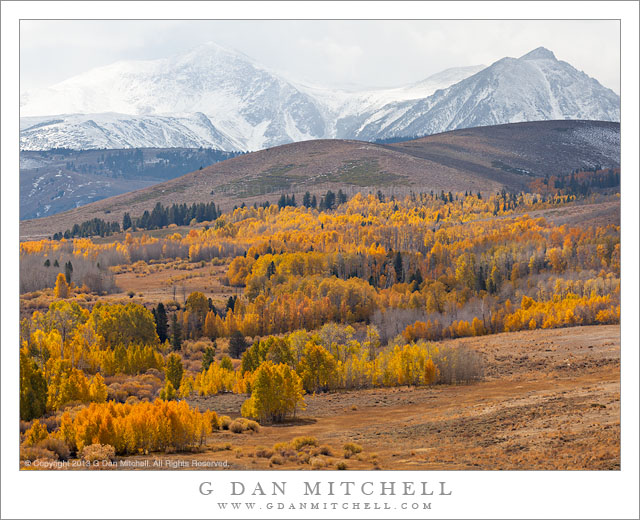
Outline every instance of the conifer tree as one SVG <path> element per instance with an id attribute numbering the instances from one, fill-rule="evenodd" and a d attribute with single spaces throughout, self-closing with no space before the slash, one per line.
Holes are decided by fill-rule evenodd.
<path id="1" fill-rule="evenodd" d="M 47 384 L 44 375 L 35 362 L 28 355 L 26 349 L 22 349 L 20 353 L 20 419 L 28 421 L 41 416 L 45 413 L 47 396 Z"/>
<path id="2" fill-rule="evenodd" d="M 215 356 L 215 347 L 206 346 L 204 351 L 202 361 L 202 372 L 206 372 L 211 364 L 214 362 Z"/>
<path id="3" fill-rule="evenodd" d="M 71 283 L 71 279 L 73 271 L 73 267 L 71 261 L 68 261 L 65 265 L 65 275 L 66 281 L 69 285 Z"/>
<path id="4" fill-rule="evenodd" d="M 174 350 L 178 350 L 181 349 L 182 343 L 182 333 L 181 326 L 177 318 L 176 312 L 172 316 L 172 325 L 171 323 L 172 338 L 171 343 Z"/>
<path id="5" fill-rule="evenodd" d="M 170 382 L 175 390 L 179 390 L 180 384 L 181 383 L 184 371 L 183 365 L 181 357 L 178 354 L 172 353 L 166 358 L 165 376 L 166 380 Z"/>
<path id="6" fill-rule="evenodd" d="M 155 310 L 154 314 L 156 321 L 156 331 L 158 335 L 160 342 L 163 343 L 165 342 L 168 336 L 168 319 L 165 308 L 162 302 L 160 302 Z"/>
<path id="7" fill-rule="evenodd" d="M 398 251 L 395 256 L 394 263 L 394 267 L 396 274 L 396 279 L 399 283 L 404 281 L 404 277 L 403 262 L 402 254 Z"/>
<path id="8" fill-rule="evenodd" d="M 247 344 L 244 335 L 238 331 L 234 331 L 231 336 L 229 340 L 229 351 L 230 355 L 234 358 L 239 359 L 247 348 Z"/>
<path id="9" fill-rule="evenodd" d="M 130 214 L 126 212 L 123 217 L 123 223 L 122 228 L 124 232 L 132 227 L 132 222 Z"/>

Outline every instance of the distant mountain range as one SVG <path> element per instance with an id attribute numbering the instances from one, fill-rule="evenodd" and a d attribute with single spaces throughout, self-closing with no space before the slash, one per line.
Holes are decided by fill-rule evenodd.
<path id="1" fill-rule="evenodd" d="M 324 138 L 376 140 L 427 135 L 455 129 L 528 121 L 570 119 L 620 121 L 619 96 L 568 63 L 557 60 L 551 51 L 540 47 L 518 59 L 504 58 L 487 67 L 481 66 L 449 69 L 416 84 L 401 88 L 352 92 L 296 84 L 270 71 L 243 54 L 209 43 L 177 56 L 151 61 L 125 61 L 94 69 L 47 88 L 22 93 L 20 143 L 23 150 L 123 148 L 194 148 L 203 147 L 231 151 L 252 151 L 292 142 Z"/>

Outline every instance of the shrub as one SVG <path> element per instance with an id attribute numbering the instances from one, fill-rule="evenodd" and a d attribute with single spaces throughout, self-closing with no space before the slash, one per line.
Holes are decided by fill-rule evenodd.
<path id="1" fill-rule="evenodd" d="M 81 459 L 87 462 L 102 461 L 106 460 L 112 462 L 115 458 L 115 450 L 113 446 L 106 444 L 92 444 L 83 448 L 80 455 Z"/>
<path id="2" fill-rule="evenodd" d="M 302 437 L 297 437 L 292 440 L 291 444 L 294 449 L 299 451 L 301 449 L 306 446 L 310 446 L 313 447 L 318 446 L 318 442 L 316 438 L 311 436 L 300 436 Z"/>
<path id="3" fill-rule="evenodd" d="M 231 443 L 227 443 L 223 444 L 215 445 L 211 446 L 211 450 L 215 452 L 218 451 L 230 451 L 233 447 Z"/>
<path id="4" fill-rule="evenodd" d="M 330 447 L 326 445 L 322 445 L 324 446 L 320 446 L 319 451 L 320 454 L 327 456 L 332 456 L 332 452 Z"/>
<path id="5" fill-rule="evenodd" d="M 301 464 L 307 464 L 310 462 L 311 456 L 309 453 L 303 452 L 298 455 L 298 462 Z"/>
<path id="6" fill-rule="evenodd" d="M 233 420 L 229 425 L 228 429 L 234 433 L 240 433 L 244 432 L 247 428 L 245 422 L 238 420 Z"/>
<path id="7" fill-rule="evenodd" d="M 273 450 L 263 447 L 257 447 L 255 451 L 255 455 L 256 457 L 265 458 L 271 458 L 274 454 Z"/>
<path id="8" fill-rule="evenodd" d="M 354 443 L 348 442 L 350 443 L 346 443 L 343 447 L 344 451 L 344 458 L 349 458 L 354 455 L 359 453 L 362 452 L 362 447 L 359 445 Z"/>
<path id="9" fill-rule="evenodd" d="M 231 418 L 225 415 L 220 417 L 220 427 L 224 430 L 229 430 L 229 427 L 232 422 Z"/>
<path id="10" fill-rule="evenodd" d="M 279 452 L 281 453 L 286 451 L 290 449 L 290 444 L 286 442 L 282 442 L 274 444 L 273 449 L 275 452 Z"/>
<path id="11" fill-rule="evenodd" d="M 19 426 L 20 430 L 20 434 L 24 434 L 31 426 L 31 422 L 30 421 L 20 420 Z"/>
<path id="12" fill-rule="evenodd" d="M 249 421 L 246 421 L 247 430 L 250 430 L 256 433 L 260 431 L 260 426 L 258 422 L 251 420 L 247 420 Z"/>
<path id="13" fill-rule="evenodd" d="M 30 461 L 34 461 L 38 459 L 54 460 L 58 460 L 58 456 L 55 452 L 45 449 L 37 447 L 31 446 L 22 446 L 20 449 L 20 460 L 23 461 L 27 460 Z"/>
<path id="14" fill-rule="evenodd" d="M 346 462 L 342 461 L 341 461 L 336 464 L 336 469 L 339 470 L 346 470 L 347 468 L 347 466 Z"/>
<path id="15" fill-rule="evenodd" d="M 37 445 L 40 441 L 44 440 L 49 436 L 46 426 L 36 419 L 31 426 L 25 433 L 24 443 L 29 446 L 33 446 Z"/>
<path id="16" fill-rule="evenodd" d="M 275 443 L 273 447 L 273 451 L 284 457 L 288 457 L 293 455 L 297 455 L 297 451 L 293 449 L 292 445 L 287 442 L 283 442 L 279 443 Z"/>
<path id="17" fill-rule="evenodd" d="M 310 460 L 310 464 L 312 469 L 320 469 L 325 467 L 326 465 L 325 461 L 323 459 L 316 457 L 315 457 Z"/>
<path id="18" fill-rule="evenodd" d="M 194 342 L 192 341 L 186 341 L 183 343 L 182 350 L 184 352 L 190 357 L 197 353 L 203 353 L 208 346 L 210 349 L 211 341 L 205 341 L 199 340 Z"/>
<path id="19" fill-rule="evenodd" d="M 47 450 L 56 454 L 58 459 L 64 461 L 68 460 L 70 453 L 69 447 L 67 445 L 63 440 L 51 436 L 46 439 L 38 443 L 36 447 L 40 449 Z"/>
<path id="20" fill-rule="evenodd" d="M 60 424 L 60 418 L 55 416 L 51 416 L 49 417 L 40 419 L 40 422 L 45 425 L 48 431 L 51 432 L 57 430 Z"/>
<path id="21" fill-rule="evenodd" d="M 211 424 L 212 430 L 219 430 L 221 427 L 221 418 L 218 416 L 216 412 L 211 410 L 206 410 L 208 411 L 204 412 L 205 415 Z"/>
<path id="22" fill-rule="evenodd" d="M 271 465 L 280 465 L 284 464 L 284 459 L 280 456 L 276 454 L 271 457 L 270 462 Z"/>

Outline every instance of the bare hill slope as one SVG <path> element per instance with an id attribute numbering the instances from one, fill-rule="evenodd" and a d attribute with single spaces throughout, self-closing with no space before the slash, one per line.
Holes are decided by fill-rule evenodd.
<path id="1" fill-rule="evenodd" d="M 410 141 L 391 144 L 377 144 L 348 140 L 315 140 L 284 145 L 240 156 L 147 188 L 109 198 L 49 217 L 21 222 L 22 238 L 44 236 L 70 228 L 73 224 L 94 218 L 121 221 L 125 211 L 136 217 L 159 202 L 165 205 L 214 201 L 225 209 L 244 203 L 276 201 L 282 193 L 295 193 L 297 197 L 308 191 L 319 194 L 329 189 L 342 189 L 349 194 L 381 191 L 399 196 L 414 192 L 473 190 L 488 193 L 503 189 L 524 190 L 533 178 L 552 174 L 567 173 L 574 169 L 595 166 L 618 167 L 620 159 L 620 128 L 618 123 L 591 121 L 544 121 L 493 126 L 453 131 Z"/>

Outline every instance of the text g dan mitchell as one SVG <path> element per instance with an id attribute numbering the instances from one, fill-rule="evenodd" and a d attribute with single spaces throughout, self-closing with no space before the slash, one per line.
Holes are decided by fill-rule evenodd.
<path id="1" fill-rule="evenodd" d="M 445 481 L 434 482 L 420 481 L 367 481 L 363 482 L 347 481 L 321 481 L 311 482 L 307 481 L 290 483 L 285 481 L 258 482 L 250 483 L 235 481 L 217 484 L 215 490 L 212 482 L 205 481 L 200 483 L 198 490 L 201 495 L 210 496 L 286 496 L 288 492 L 300 496 L 330 496 L 334 497 L 347 496 L 351 497 L 360 495 L 368 497 L 375 496 L 447 496 L 452 494 Z"/>

